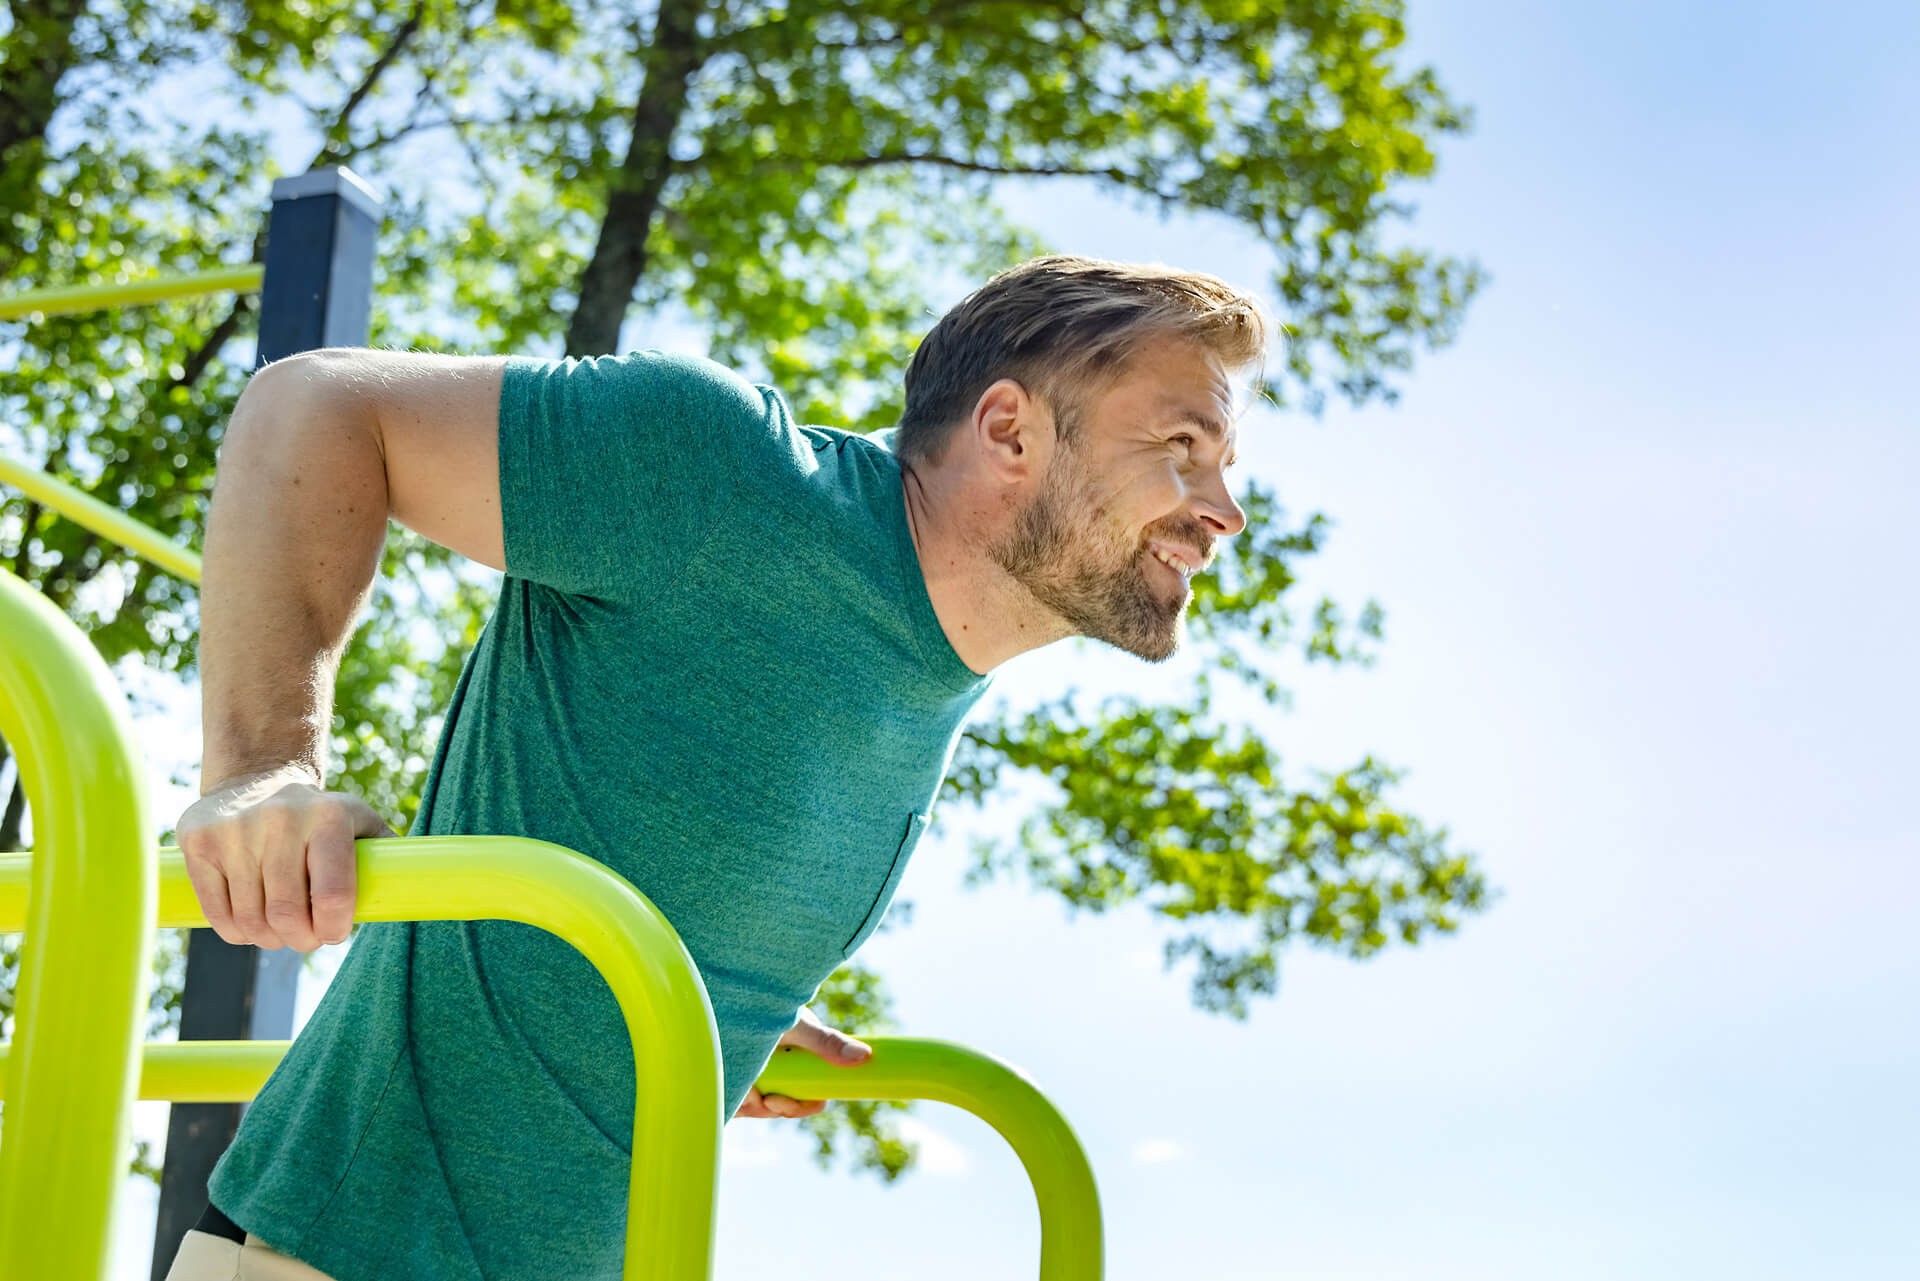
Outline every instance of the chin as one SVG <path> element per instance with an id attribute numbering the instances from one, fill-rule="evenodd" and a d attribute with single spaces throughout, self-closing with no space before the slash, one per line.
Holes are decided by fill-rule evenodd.
<path id="1" fill-rule="evenodd" d="M 1183 635 L 1179 630 L 1165 638 L 1164 642 L 1147 648 L 1138 648 L 1131 651 L 1137 656 L 1151 663 L 1162 663 L 1174 657 L 1182 647 Z"/>
<path id="2" fill-rule="evenodd" d="M 1065 624 L 1069 634 L 1092 639 L 1152 663 L 1163 663 L 1179 652 L 1185 639 L 1185 614 L 1191 592 L 1183 592 L 1177 601 L 1168 602 L 1165 591 L 1143 568 L 1131 567 L 1098 575 L 1085 573 L 1064 582 L 1028 583 L 1029 590 Z"/>
<path id="3" fill-rule="evenodd" d="M 1179 653 L 1185 640 L 1184 611 L 1163 628 L 1141 629 L 1129 629 L 1120 634 L 1117 629 L 1097 638 L 1116 648 L 1152 663 L 1163 663 Z"/>

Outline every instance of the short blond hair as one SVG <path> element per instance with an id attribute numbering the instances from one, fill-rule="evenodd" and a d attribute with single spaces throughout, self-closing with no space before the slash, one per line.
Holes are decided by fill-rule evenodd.
<path id="1" fill-rule="evenodd" d="M 1017 380 L 1052 411 L 1062 443 L 1073 443 L 1087 405 L 1125 372 L 1130 356 L 1147 342 L 1167 334 L 1187 338 L 1211 350 L 1230 373 L 1259 362 L 1263 365 L 1273 322 L 1263 303 L 1212 275 L 1178 270 L 1163 264 L 1131 264 L 1071 255 L 1046 255 L 1002 271 L 944 315 L 917 347 L 905 375 L 906 404 L 892 443 L 896 454 L 906 466 L 935 462 L 987 388 L 1004 377 Z"/>

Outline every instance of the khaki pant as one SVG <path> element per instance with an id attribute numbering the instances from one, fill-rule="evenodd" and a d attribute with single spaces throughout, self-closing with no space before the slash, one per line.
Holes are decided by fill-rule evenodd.
<path id="1" fill-rule="evenodd" d="M 333 1281 L 329 1276 L 306 1264 L 272 1249 L 251 1232 L 247 1234 L 244 1245 L 201 1230 L 188 1230 L 164 1281 Z"/>

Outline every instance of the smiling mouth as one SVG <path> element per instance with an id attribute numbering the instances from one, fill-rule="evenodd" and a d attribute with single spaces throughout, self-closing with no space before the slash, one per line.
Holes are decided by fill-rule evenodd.
<path id="1" fill-rule="evenodd" d="M 1189 577 L 1168 564 L 1150 550 L 1145 553 L 1147 558 L 1158 566 L 1161 571 L 1178 581 L 1184 588 L 1189 586 Z"/>

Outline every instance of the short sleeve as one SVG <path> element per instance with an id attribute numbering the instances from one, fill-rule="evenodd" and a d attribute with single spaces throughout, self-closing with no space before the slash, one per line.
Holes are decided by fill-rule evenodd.
<path id="1" fill-rule="evenodd" d="M 499 424 L 502 523 L 506 573 L 574 593 L 618 600 L 638 600 L 680 569 L 732 503 L 749 442 L 770 432 L 783 411 L 776 396 L 713 360 L 648 349 L 617 356 L 553 359 L 511 356 L 504 369 Z"/>

